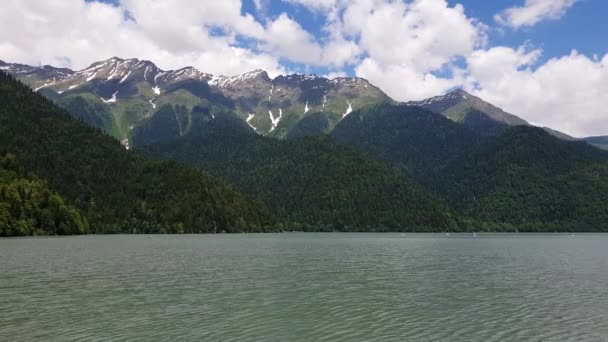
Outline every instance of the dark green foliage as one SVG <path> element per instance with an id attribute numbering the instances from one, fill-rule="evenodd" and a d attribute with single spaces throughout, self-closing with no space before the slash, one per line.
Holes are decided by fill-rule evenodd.
<path id="1" fill-rule="evenodd" d="M 76 96 L 72 97 L 68 97 L 58 100 L 58 104 L 71 114 L 73 117 L 77 118 L 94 127 L 104 130 L 111 133 L 113 129 L 113 115 L 110 111 L 107 106 L 103 104 L 100 100 L 96 101 L 87 101 L 83 96 Z"/>
<path id="2" fill-rule="evenodd" d="M 590 144 L 605 150 L 608 150 L 608 136 L 598 136 L 594 137 L 589 137 L 582 139 L 585 141 Z"/>
<path id="3" fill-rule="evenodd" d="M 295 125 L 291 129 L 287 135 L 287 139 L 296 139 L 304 137 L 315 136 L 322 134 L 329 134 L 333 128 L 334 124 L 327 113 L 317 112 L 315 113 L 308 114 L 303 118 Z"/>
<path id="4" fill-rule="evenodd" d="M 132 131 L 132 141 L 134 145 L 141 145 L 163 143 L 173 140 L 182 135 L 182 127 L 187 127 L 187 122 L 188 118 L 186 113 L 188 109 L 184 106 L 173 106 L 168 104 L 161 106 L 150 119 L 145 120 Z"/>
<path id="5" fill-rule="evenodd" d="M 401 166 L 406 170 L 416 179 L 425 183 L 431 182 L 436 176 L 435 172 L 459 157 L 470 153 L 479 144 L 480 140 L 478 136 L 468 129 L 441 116 L 430 112 L 419 107 L 399 105 L 382 104 L 368 106 L 352 113 L 337 125 L 332 134 L 336 141 L 349 145 Z"/>
<path id="6" fill-rule="evenodd" d="M 405 177 L 402 173 L 381 162 L 334 142 L 326 136 L 290 141 L 283 141 L 252 135 L 229 134 L 218 131 L 201 137 L 179 140 L 164 146 L 148 146 L 147 151 L 155 155 L 191 163 L 200 166 L 229 181 L 245 192 L 260 199 L 282 219 L 289 223 L 288 229 L 369 231 L 438 231 L 458 229 L 457 221 L 449 209 Z"/>
<path id="7" fill-rule="evenodd" d="M 132 133 L 132 141 L 134 146 L 143 146 L 167 143 L 183 137 L 203 137 L 209 134 L 216 133 L 243 135 L 254 135 L 252 129 L 244 122 L 233 114 L 220 107 L 195 106 L 190 112 L 185 106 L 180 106 L 164 105 L 156 113 L 134 129 Z"/>
<path id="8" fill-rule="evenodd" d="M 338 140 L 400 165 L 410 172 L 429 190 L 445 198 L 453 209 L 469 219 L 469 226 L 478 226 L 478 230 L 519 231 L 605 231 L 608 227 L 608 181 L 605 176 L 608 165 L 608 154 L 583 142 L 561 140 L 552 136 L 543 129 L 526 126 L 507 127 L 487 119 L 483 113 L 469 113 L 461 126 L 438 115 L 413 107 L 382 105 L 362 109 L 353 113 L 336 127 L 332 135 Z M 484 134 L 476 135 L 464 125 Z"/>
<path id="9" fill-rule="evenodd" d="M 540 128 L 520 126 L 511 128 L 501 136 L 489 141 L 469 156 L 453 163 L 446 169 L 441 187 L 452 206 L 467 215 L 477 220 L 507 223 L 522 230 L 543 230 L 547 231 L 560 230 L 605 231 L 608 227 L 608 154 L 583 142 L 569 142 L 551 136 Z"/>
<path id="10" fill-rule="evenodd" d="M 88 232 L 88 222 L 75 207 L 66 204 L 64 199 L 56 193 L 49 190 L 45 183 L 36 177 L 28 174 L 18 165 L 14 155 L 0 156 L 0 236 L 51 235 L 66 235 L 83 234 Z"/>
<path id="11" fill-rule="evenodd" d="M 20 165 L 40 178 L 46 181 L 50 189 L 59 193 L 64 199 L 78 208 L 88 220 L 91 232 L 202 232 L 270 230 L 271 219 L 262 206 L 233 191 L 209 174 L 170 162 L 153 161 L 123 149 L 118 142 L 100 131 L 72 118 L 64 111 L 45 98 L 32 92 L 29 88 L 0 72 L 0 155 L 11 153 L 18 156 Z"/>
<path id="12" fill-rule="evenodd" d="M 482 136 L 497 136 L 505 132 L 509 127 L 508 125 L 502 122 L 493 119 L 484 113 L 476 110 L 472 110 L 464 116 L 464 117 L 459 123 L 473 131 Z"/>

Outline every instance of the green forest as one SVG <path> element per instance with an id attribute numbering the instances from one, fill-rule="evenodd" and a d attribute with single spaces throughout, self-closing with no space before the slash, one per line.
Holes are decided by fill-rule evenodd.
<path id="1" fill-rule="evenodd" d="M 106 233 L 192 233 L 310 231 L 443 232 L 454 231 L 608 231 L 608 153 L 582 142 L 559 140 L 542 129 L 521 126 L 502 127 L 484 135 L 474 129 L 418 107 L 388 104 L 371 105 L 355 111 L 332 128 L 314 114 L 285 140 L 257 135 L 245 122 L 227 108 L 211 103 L 191 107 L 164 105 L 131 133 L 137 151 L 128 151 L 107 132 L 110 113 L 90 104 L 84 105 L 75 100 L 62 104 L 67 110 L 0 71 L 0 236 Z"/>
<path id="2" fill-rule="evenodd" d="M 58 194 L 50 190 L 45 182 L 34 176 L 29 174 L 18 165 L 15 155 L 8 154 L 0 157 L 0 236 L 54 235 L 75 235 L 88 233 L 89 227 L 87 220 L 81 214 L 77 208 L 66 204 L 64 199 Z"/>
<path id="3" fill-rule="evenodd" d="M 169 161 L 157 161 L 125 150 L 120 143 L 105 133 L 74 118 L 53 103 L 6 74 L 0 73 L 0 155 L 12 160 L 33 177 L 24 177 L 22 173 L 12 171 L 2 178 L 2 188 L 7 189 L 0 206 L 14 210 L 9 220 L 25 221 L 26 233 L 70 234 L 74 232 L 111 233 L 164 233 L 272 231 L 277 227 L 275 220 L 263 205 L 234 190 L 223 182 L 205 172 Z M 38 212 L 58 203 L 59 198 L 66 208 L 51 209 L 52 215 L 62 215 L 66 212 L 83 216 L 82 225 L 73 225 L 68 218 L 55 221 L 61 227 L 46 227 L 47 222 L 40 221 Z M 18 195 L 22 204 L 17 204 L 11 190 L 28 182 L 35 184 L 39 192 L 49 191 L 50 204 L 37 196 Z M 32 208 L 18 213 L 18 206 Z M 12 228 L 5 233 L 14 235 Z"/>

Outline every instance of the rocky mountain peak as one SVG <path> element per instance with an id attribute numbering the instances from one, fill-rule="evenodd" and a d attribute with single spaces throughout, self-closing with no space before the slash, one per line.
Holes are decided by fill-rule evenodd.
<path id="1" fill-rule="evenodd" d="M 209 84 L 221 88 L 230 88 L 245 84 L 247 84 L 257 80 L 266 83 L 270 83 L 271 80 L 265 70 L 257 69 L 252 71 L 233 76 L 225 76 L 221 75 L 212 77 L 209 81 Z"/>

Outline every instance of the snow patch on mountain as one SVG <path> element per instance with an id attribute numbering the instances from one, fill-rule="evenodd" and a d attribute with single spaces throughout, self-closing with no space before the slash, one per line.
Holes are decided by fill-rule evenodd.
<path id="1" fill-rule="evenodd" d="M 34 91 L 37 91 L 41 89 L 52 85 L 56 83 L 56 79 L 54 78 L 53 77 L 53 81 L 48 83 L 46 83 L 41 86 L 34 89 Z"/>
<path id="2" fill-rule="evenodd" d="M 271 82 L 271 87 L 269 91 L 268 101 L 270 102 L 271 100 L 274 88 L 274 85 L 272 81 Z"/>
<path id="3" fill-rule="evenodd" d="M 127 74 L 121 79 L 119 83 L 121 84 L 127 80 L 131 73 L 130 69 Z"/>
<path id="4" fill-rule="evenodd" d="M 85 83 L 86 82 L 82 82 L 80 83 L 75 85 L 69 86 L 68 90 L 72 90 L 72 89 L 76 88 Z"/>
<path id="5" fill-rule="evenodd" d="M 155 74 L 154 80 L 155 84 L 158 84 L 158 79 L 163 76 L 167 74 L 167 72 L 161 72 L 156 75 Z"/>
<path id="6" fill-rule="evenodd" d="M 269 114 L 271 121 L 272 126 L 270 130 L 270 132 L 274 131 L 278 125 L 282 117 L 282 109 L 279 109 L 279 116 L 275 118 L 273 115 L 272 110 L 269 110 Z"/>
<path id="7" fill-rule="evenodd" d="M 161 90 L 158 86 L 154 86 L 156 87 L 153 87 L 153 90 L 156 95 L 160 95 L 161 94 Z"/>
<path id="8" fill-rule="evenodd" d="M 147 81 L 147 75 L 151 67 L 152 66 L 147 66 L 144 72 L 144 81 Z"/>
<path id="9" fill-rule="evenodd" d="M 221 75 L 219 76 L 212 76 L 208 82 L 208 84 L 221 88 L 227 88 L 239 84 L 245 83 L 256 78 L 261 75 L 266 73 L 262 70 L 255 70 L 252 71 L 229 77 Z M 272 90 L 271 93 L 272 96 Z"/>
<path id="10" fill-rule="evenodd" d="M 253 131 L 257 131 L 257 128 L 253 126 L 250 122 L 255 116 L 255 114 L 251 113 L 249 113 L 247 119 L 246 118 L 246 123 L 253 129 L 255 130 Z"/>
<path id="11" fill-rule="evenodd" d="M 97 74 L 97 72 L 95 72 L 85 80 L 88 82 L 89 82 L 94 79 Z"/>
<path id="12" fill-rule="evenodd" d="M 115 92 L 114 92 L 111 98 L 106 100 L 102 98 L 100 99 L 105 103 L 115 103 L 117 100 L 116 95 L 117 97 L 118 91 L 117 91 Z"/>
<path id="13" fill-rule="evenodd" d="M 344 118 L 351 113 L 353 109 L 352 108 L 352 103 L 347 101 L 348 107 L 346 111 L 343 115 L 343 119 Z"/>

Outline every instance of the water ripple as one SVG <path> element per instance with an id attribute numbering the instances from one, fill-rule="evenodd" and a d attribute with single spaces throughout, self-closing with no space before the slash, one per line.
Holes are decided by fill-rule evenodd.
<path id="1" fill-rule="evenodd" d="M 41 341 L 152 341 L 216 340 L 227 341 L 403 341 L 519 341 L 608 340 L 608 253 L 606 236 L 579 234 L 575 238 L 551 235 L 481 235 L 475 240 L 466 236 L 346 234 L 282 234 L 278 235 L 194 236 L 101 236 L 62 238 L 0 239 L 0 341 Z"/>

